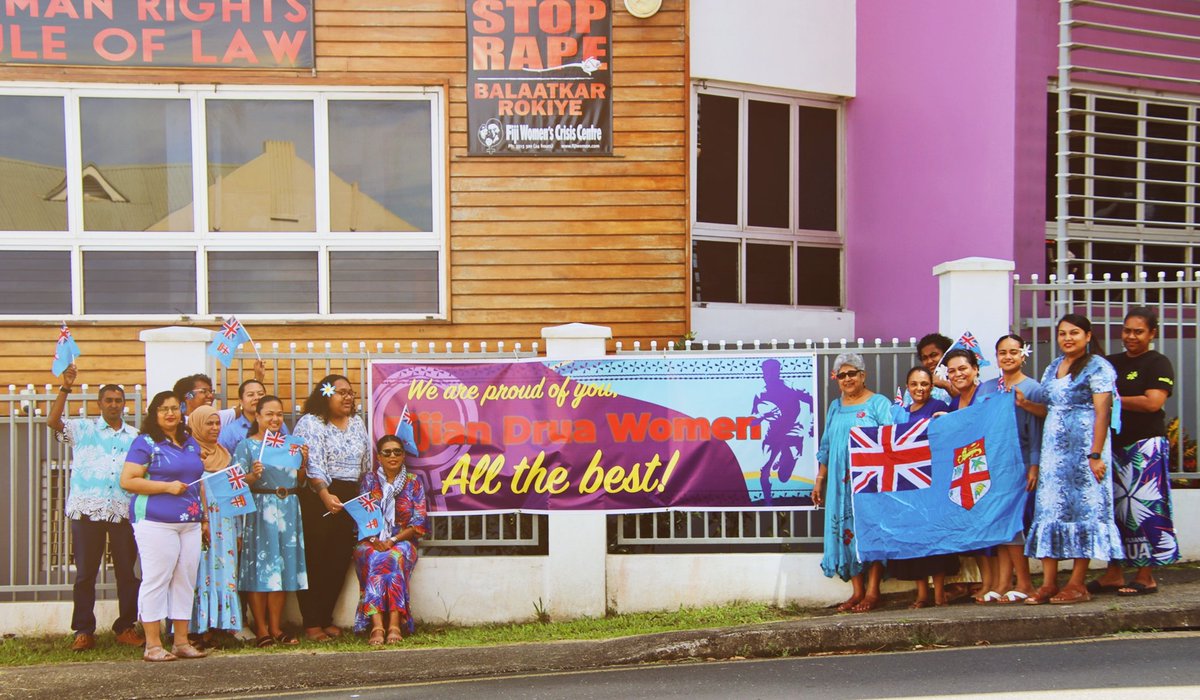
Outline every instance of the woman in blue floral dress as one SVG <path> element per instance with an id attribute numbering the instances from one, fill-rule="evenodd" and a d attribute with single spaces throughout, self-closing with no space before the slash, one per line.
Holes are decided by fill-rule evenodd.
<path id="1" fill-rule="evenodd" d="M 1114 400 L 1116 374 L 1111 364 L 1100 355 L 1098 345 L 1092 337 L 1090 320 L 1080 315 L 1067 313 L 1057 324 L 1057 342 L 1063 354 L 1052 361 L 1042 377 L 1039 393 L 1049 406 L 1033 403 L 1017 391 L 1017 405 L 1036 414 L 1046 409 L 1040 467 L 1038 471 L 1033 521 L 1027 537 L 1026 555 L 1042 559 L 1045 584 L 1024 602 L 1029 604 L 1082 602 L 1091 599 L 1084 582 L 1090 559 L 1110 560 L 1122 556 L 1121 540 L 1113 519 L 1111 454 L 1108 436 Z M 1070 580 L 1060 591 L 1057 585 L 1057 562 L 1067 559 L 1075 561 Z"/>
<path id="2" fill-rule="evenodd" d="M 380 467 L 363 475 L 361 488 L 378 502 L 385 526 L 379 536 L 360 540 L 354 551 L 354 562 L 360 586 L 360 599 L 355 622 L 355 631 L 362 632 L 370 626 L 369 644 L 399 643 L 403 639 L 402 623 L 409 634 L 415 630 L 409 607 L 409 578 L 418 558 L 417 547 L 419 539 L 426 534 L 426 505 L 423 487 L 416 477 L 408 473 L 405 463 L 405 449 L 401 440 L 392 434 L 379 439 L 376 444 Z"/>
<path id="3" fill-rule="evenodd" d="M 244 517 L 244 548 L 239 567 L 239 589 L 247 592 L 254 620 L 257 647 L 264 647 L 276 644 L 295 645 L 299 640 L 283 631 L 281 625 L 286 592 L 307 589 L 308 583 L 298 491 L 305 481 L 308 456 L 307 446 L 302 447 L 303 460 L 298 471 L 260 462 L 263 441 L 267 432 L 280 433 L 283 423 L 283 404 L 279 398 L 267 395 L 259 401 L 256 418 L 250 427 L 248 437 L 239 444 L 234 453 L 234 462 L 253 465 L 249 479 L 257 510 Z"/>
<path id="4" fill-rule="evenodd" d="M 203 642 L 208 645 L 214 631 L 240 632 L 242 628 L 242 611 L 237 589 L 238 561 L 241 517 L 222 516 L 217 500 L 209 498 L 205 504 L 209 526 L 205 545 L 201 553 L 191 628 L 197 634 L 203 635 Z M 220 472 L 231 464 L 231 454 L 217 442 L 221 426 L 217 409 L 204 404 L 192 410 L 188 423 L 200 448 L 205 472 Z"/>
<path id="5" fill-rule="evenodd" d="M 854 524 L 849 477 L 849 435 L 852 428 L 894 424 L 891 401 L 865 387 L 866 374 L 864 360 L 856 353 L 843 353 L 836 358 L 834 364 L 841 397 L 830 403 L 817 456 L 819 466 L 813 490 L 814 505 L 825 506 L 824 535 L 824 551 L 821 567 L 827 578 L 837 576 L 853 584 L 852 596 L 837 607 L 839 611 L 867 612 L 875 607 L 880 595 L 879 587 L 883 571 L 882 563 L 874 562 L 867 566 L 858 560 L 853 542 Z M 864 584 L 864 568 L 869 572 Z"/>

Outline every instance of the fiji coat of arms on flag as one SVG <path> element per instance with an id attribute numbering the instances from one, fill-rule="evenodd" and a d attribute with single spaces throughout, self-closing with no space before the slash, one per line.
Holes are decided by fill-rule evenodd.
<path id="1" fill-rule="evenodd" d="M 954 451 L 954 464 L 950 486 L 949 497 L 952 502 L 968 510 L 973 508 L 991 488 L 991 481 L 988 469 L 984 437 Z"/>

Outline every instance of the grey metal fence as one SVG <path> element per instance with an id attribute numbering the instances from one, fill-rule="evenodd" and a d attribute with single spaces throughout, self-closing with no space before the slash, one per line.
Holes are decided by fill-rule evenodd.
<path id="1" fill-rule="evenodd" d="M 1038 376 L 1058 353 L 1055 338 L 1055 322 L 1065 313 L 1081 313 L 1093 323 L 1093 336 L 1098 336 L 1108 354 L 1122 352 L 1121 331 L 1125 315 L 1133 306 L 1147 306 L 1159 316 L 1159 336 L 1154 348 L 1170 358 L 1176 374 L 1174 391 L 1165 406 L 1168 419 L 1174 426 L 1171 450 L 1172 478 L 1200 480 L 1197 470 L 1195 437 L 1200 436 L 1200 393 L 1196 390 L 1200 372 L 1200 353 L 1197 344 L 1197 323 L 1200 304 L 1200 271 L 1188 275 L 1180 271 L 1172 277 L 1163 272 L 1152 278 L 1144 274 L 1135 279 L 1127 275 L 1060 279 L 1052 275 L 1044 281 L 1034 274 L 1026 283 L 1015 275 L 1013 287 L 1013 327 L 1034 343 L 1031 376 Z"/>
<path id="2" fill-rule="evenodd" d="M 70 446 L 56 439 L 45 418 L 57 394 L 49 384 L 39 391 L 31 385 L 22 390 L 10 385 L 7 394 L 0 394 L 0 454 L 7 455 L 7 470 L 0 470 L 0 492 L 6 494 L 8 536 L 0 539 L 0 593 L 0 601 L 42 601 L 69 600 L 75 573 L 72 557 L 71 532 L 65 510 L 71 454 Z M 96 394 L 90 393 L 88 385 L 82 385 L 79 392 L 70 395 L 64 413 L 64 418 L 97 416 Z M 141 420 L 142 394 L 140 385 L 135 391 L 127 392 L 127 420 L 136 426 Z M 111 576 L 111 565 L 106 556 L 98 583 L 98 598 L 111 597 L 115 591 L 115 580 Z"/>

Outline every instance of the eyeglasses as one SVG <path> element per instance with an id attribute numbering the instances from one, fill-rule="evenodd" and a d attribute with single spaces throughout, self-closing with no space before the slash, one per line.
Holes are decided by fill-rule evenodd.
<path id="1" fill-rule="evenodd" d="M 340 389 L 335 392 L 338 396 L 345 398 L 349 397 L 352 398 L 355 394 L 353 390 L 349 389 Z"/>
<path id="2" fill-rule="evenodd" d="M 839 373 L 835 375 L 836 379 L 843 380 L 856 377 L 864 372 L 861 370 L 853 370 Z"/>
<path id="3" fill-rule="evenodd" d="M 177 413 L 181 411 L 181 407 L 177 406 L 160 406 L 157 408 L 157 412 L 167 414 L 173 413 Z"/>
<path id="4" fill-rule="evenodd" d="M 393 448 L 391 449 L 384 449 L 379 451 L 379 455 L 382 457 L 395 457 L 404 455 L 404 450 L 400 448 Z"/>
<path id="5" fill-rule="evenodd" d="M 204 395 L 210 395 L 214 393 L 212 389 L 208 388 L 200 387 L 202 388 L 197 388 L 193 389 L 191 393 L 195 394 Z"/>

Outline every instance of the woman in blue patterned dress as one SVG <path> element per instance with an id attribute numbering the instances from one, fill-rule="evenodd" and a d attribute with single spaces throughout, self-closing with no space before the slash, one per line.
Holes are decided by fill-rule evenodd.
<path id="1" fill-rule="evenodd" d="M 825 506 L 824 551 L 821 566 L 827 578 L 837 576 L 853 584 L 852 596 L 837 607 L 838 611 L 866 612 L 874 609 L 878 602 L 883 568 L 880 562 L 865 564 L 858 560 L 853 542 L 854 525 L 849 478 L 849 437 L 851 428 L 894 424 L 891 401 L 865 387 L 866 373 L 863 358 L 856 353 L 842 353 L 835 360 L 836 376 L 842 396 L 830 403 L 817 456 L 819 466 L 812 495 L 815 506 Z M 864 583 L 864 568 L 868 573 Z"/>
<path id="2" fill-rule="evenodd" d="M 279 433 L 283 425 L 284 408 L 280 398 L 268 395 L 259 400 L 255 422 L 251 424 L 247 438 L 240 442 L 234 453 L 234 463 L 253 465 L 248 479 L 257 510 L 244 517 L 244 548 L 239 569 L 239 588 L 247 593 L 253 616 L 257 647 L 266 647 L 275 644 L 295 645 L 299 640 L 283 631 L 281 625 L 286 592 L 306 590 L 308 582 L 298 490 L 305 482 L 308 457 L 307 446 L 302 447 L 302 462 L 298 470 L 273 466 L 259 461 L 266 432 Z"/>
<path id="3" fill-rule="evenodd" d="M 1108 437 L 1116 379 L 1112 365 L 1100 355 L 1099 343 L 1093 338 L 1090 320 L 1078 314 L 1066 314 L 1056 325 L 1058 345 L 1063 354 L 1053 360 L 1043 375 L 1039 390 L 1049 406 L 1042 407 L 1016 392 L 1017 405 L 1032 413 L 1046 412 L 1033 518 L 1026 544 L 1026 555 L 1043 559 L 1044 585 L 1024 602 L 1031 604 L 1084 602 L 1091 598 L 1084 585 L 1089 559 L 1109 560 L 1122 557 L 1120 536 L 1113 520 L 1111 457 Z M 1067 559 L 1074 560 L 1070 581 L 1060 590 L 1057 585 L 1057 562 Z"/>
<path id="4" fill-rule="evenodd" d="M 355 632 L 363 632 L 370 625 L 369 644 L 399 643 L 403 637 L 402 624 L 410 635 L 415 629 L 409 606 L 409 579 L 418 558 L 417 545 L 420 538 L 426 534 L 426 506 L 424 490 L 419 480 L 407 471 L 404 445 L 397 436 L 387 435 L 377 440 L 376 447 L 380 467 L 364 475 L 361 486 L 379 505 L 385 525 L 380 535 L 361 540 L 355 548 L 353 557 L 360 586 L 360 601 L 356 612 Z"/>
<path id="5" fill-rule="evenodd" d="M 206 499 L 205 505 L 209 526 L 205 542 L 206 546 L 202 548 L 191 627 L 194 633 L 201 635 L 205 645 L 209 644 L 214 631 L 240 632 L 242 628 L 242 617 L 237 585 L 238 567 L 238 552 L 240 548 L 240 516 L 222 516 L 215 499 Z M 218 410 L 208 405 L 201 405 L 191 411 L 189 421 L 195 439 L 200 446 L 205 473 L 222 471 L 231 464 L 231 454 L 217 442 L 221 428 Z"/>

